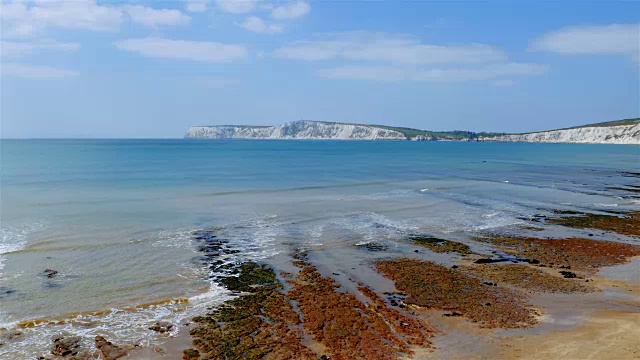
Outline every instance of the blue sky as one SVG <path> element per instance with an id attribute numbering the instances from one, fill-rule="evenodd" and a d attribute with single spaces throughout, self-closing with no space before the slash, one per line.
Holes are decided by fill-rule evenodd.
<path id="1" fill-rule="evenodd" d="M 518 132 L 570 126 L 639 116 L 640 2 L 617 1 L 491 1 L 197 0 L 138 2 L 76 0 L 70 1 L 1 1 L 0 18 L 2 26 L 1 69 L 1 137 L 180 137 L 190 125 L 241 124 L 271 125 L 301 119 L 385 124 L 437 130 L 455 129 Z"/>

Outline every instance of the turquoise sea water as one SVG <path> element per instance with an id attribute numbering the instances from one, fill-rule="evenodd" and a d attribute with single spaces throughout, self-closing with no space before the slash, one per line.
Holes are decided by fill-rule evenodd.
<path id="1" fill-rule="evenodd" d="M 312 141 L 69 140 L 1 140 L 0 239 L 0 327 L 35 319 L 70 319 L 82 314 L 83 324 L 43 325 L 28 330 L 24 339 L 0 348 L 0 357 L 29 358 L 49 347 L 46 334 L 67 330 L 91 337 L 98 331 L 107 332 L 117 341 L 124 338 L 144 345 L 156 341 L 144 325 L 159 319 L 187 318 L 196 311 L 190 306 L 204 306 L 224 299 L 225 291 L 208 282 L 208 273 L 200 265 L 190 233 L 196 229 L 215 227 L 242 252 L 236 256 L 269 261 L 297 247 L 311 246 L 337 252 L 358 243 L 375 240 L 400 245 L 408 233 L 426 233 L 463 239 L 478 231 L 496 231 L 526 223 L 525 218 L 557 209 L 586 211 L 640 210 L 639 194 L 616 189 L 639 184 L 640 146 L 549 144 L 434 142 Z M 171 303 L 131 310 L 132 306 L 179 298 L 191 298 L 189 305 Z M 60 275 L 50 279 L 43 275 L 44 269 L 55 269 Z"/>

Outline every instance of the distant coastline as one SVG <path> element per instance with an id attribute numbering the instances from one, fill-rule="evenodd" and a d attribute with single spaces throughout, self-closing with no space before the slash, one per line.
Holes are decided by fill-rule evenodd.
<path id="1" fill-rule="evenodd" d="M 635 118 L 584 125 L 575 127 L 517 134 L 477 132 L 457 130 L 451 131 L 430 131 L 403 127 L 304 120 L 295 121 L 273 126 L 230 125 L 194 126 L 188 129 L 184 137 L 188 139 L 270 139 L 279 140 L 290 139 L 313 140 L 393 140 L 418 141 L 530 142 L 563 143 L 624 144 L 640 145 L 640 118 Z"/>

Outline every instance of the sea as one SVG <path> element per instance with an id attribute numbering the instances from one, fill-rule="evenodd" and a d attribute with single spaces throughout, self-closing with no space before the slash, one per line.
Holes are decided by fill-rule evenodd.
<path id="1" fill-rule="evenodd" d="M 0 328 L 19 329 L 24 334 L 0 346 L 0 359 L 32 359 L 49 351 L 51 335 L 67 332 L 84 337 L 88 345 L 96 334 L 106 334 L 112 342 L 150 346 L 161 344 L 166 339 L 147 328 L 157 320 L 179 324 L 229 298 L 228 292 L 213 281 L 209 269 L 203 265 L 193 231 L 211 229 L 238 251 L 225 261 L 275 262 L 299 248 L 321 249 L 326 254 L 353 253 L 346 250 L 372 241 L 400 249 L 412 233 L 463 240 L 479 232 L 505 232 L 531 225 L 533 220 L 552 215 L 554 210 L 601 212 L 640 211 L 640 196 L 623 188 L 640 185 L 640 146 L 622 145 L 454 142 L 274 140 L 0 140 Z"/>

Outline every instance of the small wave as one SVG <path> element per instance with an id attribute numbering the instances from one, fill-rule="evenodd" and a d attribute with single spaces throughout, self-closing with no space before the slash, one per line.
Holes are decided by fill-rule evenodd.
<path id="1" fill-rule="evenodd" d="M 19 226 L 6 227 L 0 228 L 0 281 L 3 277 L 3 273 L 6 258 L 3 255 L 23 250 L 27 243 L 27 238 L 29 234 L 36 232 L 42 229 L 45 225 L 36 222 L 36 223 L 27 224 Z"/>
<path id="2" fill-rule="evenodd" d="M 192 229 L 175 229 L 171 230 L 161 230 L 149 236 L 149 238 L 157 239 L 152 243 L 152 246 L 159 247 L 166 247 L 184 249 L 193 249 L 192 236 Z"/>
<path id="3" fill-rule="evenodd" d="M 13 226 L 0 228 L 0 255 L 18 251 L 22 249 L 26 244 L 26 239 L 29 234 L 39 231 L 43 228 L 43 223 L 33 223 L 17 226 Z"/>
<path id="4" fill-rule="evenodd" d="M 138 345 L 146 347 L 160 344 L 167 335 L 171 337 L 175 336 L 185 322 L 189 322 L 194 316 L 201 315 L 204 309 L 219 304 L 228 299 L 228 292 L 218 287 L 211 287 L 208 292 L 188 298 L 173 298 L 122 308 L 115 308 L 89 312 L 69 314 L 65 317 L 52 319 L 35 319 L 26 321 L 0 324 L 0 327 L 13 328 L 20 328 L 23 334 L 18 340 L 9 342 L 0 348 L 0 358 L 15 359 L 31 359 L 47 352 L 51 344 L 50 339 L 51 335 L 62 333 L 69 333 L 83 338 L 83 342 L 89 350 L 95 350 L 93 339 L 97 335 L 104 335 L 115 343 L 123 345 Z M 164 336 L 160 336 L 146 328 L 158 321 L 166 321 L 175 325 L 172 331 Z"/>
<path id="5" fill-rule="evenodd" d="M 369 181 L 367 182 L 360 182 L 341 184 L 307 186 L 295 187 L 280 189 L 247 190 L 236 190 L 222 191 L 198 195 L 198 197 L 205 196 L 212 196 L 210 197 L 220 196 L 246 194 L 267 193 L 280 193 L 300 191 L 311 190 L 336 189 L 345 188 L 363 187 L 375 185 L 380 185 L 388 183 L 387 181 Z"/>
<path id="6" fill-rule="evenodd" d="M 616 207 L 619 205 L 616 203 L 595 203 L 594 206 L 601 207 Z"/>

